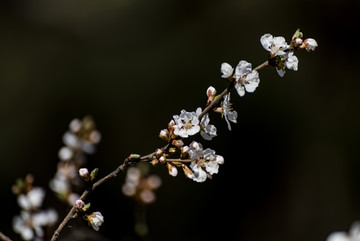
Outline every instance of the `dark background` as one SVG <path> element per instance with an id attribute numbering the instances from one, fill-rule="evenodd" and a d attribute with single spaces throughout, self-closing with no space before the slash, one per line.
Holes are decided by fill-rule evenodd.
<path id="1" fill-rule="evenodd" d="M 89 167 L 100 167 L 100 177 L 110 172 L 130 153 L 148 154 L 164 144 L 157 136 L 174 114 L 179 114 L 182 108 L 190 111 L 204 105 L 206 100 L 205 91 L 210 84 L 221 91 L 226 85 L 220 74 L 220 64 L 225 61 L 235 66 L 239 60 L 246 60 L 256 66 L 264 62 L 267 54 L 258 40 L 266 33 L 285 37 L 288 41 L 299 26 L 306 37 L 315 38 L 320 46 L 314 53 L 298 52 L 299 68 L 297 72 L 289 71 L 281 79 L 273 68 L 268 67 L 260 71 L 261 84 L 254 94 L 247 94 L 242 98 L 233 93 L 234 108 L 239 112 L 238 124 L 229 132 L 224 121 L 212 114 L 212 122 L 218 127 L 218 137 L 209 143 L 202 141 L 204 146 L 213 148 L 226 159 L 213 179 L 201 184 L 186 179 L 181 172 L 177 178 L 169 177 L 165 168 L 161 166 L 151 169 L 163 177 L 163 185 L 157 192 L 158 201 L 147 208 L 150 240 L 213 240 L 322 241 L 332 231 L 348 229 L 352 222 L 360 218 L 360 160 L 359 156 L 360 88 L 358 68 L 360 51 L 358 39 L 360 5 L 358 1 L 301 1 L 229 0 L 225 1 L 155 0 L 44 0 L 22 1 L 1 1 L 0 10 L 0 175 L 1 207 L 0 230 L 15 240 L 20 239 L 11 229 L 12 217 L 20 212 L 10 189 L 16 178 L 31 173 L 35 176 L 35 184 L 46 188 L 56 169 L 57 151 L 62 145 L 61 139 L 71 119 L 91 114 L 95 119 L 103 138 L 97 153 L 89 158 Z M 94 209 L 102 212 L 106 219 L 98 234 L 112 240 L 133 240 L 133 204 L 121 194 L 123 174 L 95 191 L 90 200 Z M 48 189 L 44 207 L 58 207 L 62 218 L 68 209 L 57 201 Z M 82 225 L 83 221 L 77 220 L 64 232 L 63 237 Z"/>

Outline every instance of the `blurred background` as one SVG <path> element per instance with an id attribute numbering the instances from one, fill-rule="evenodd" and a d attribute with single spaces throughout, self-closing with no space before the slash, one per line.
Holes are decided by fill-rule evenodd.
<path id="1" fill-rule="evenodd" d="M 185 178 L 181 171 L 177 178 L 170 177 L 165 167 L 161 166 L 150 169 L 163 178 L 163 184 L 157 192 L 157 201 L 147 207 L 147 218 L 149 229 L 147 240 L 214 240 L 323 241 L 331 231 L 348 230 L 353 221 L 360 219 L 360 159 L 359 155 L 360 117 L 359 47 L 357 33 L 360 26 L 358 15 L 360 1 L 323 0 L 319 1 L 213 0 L 86 0 L 34 0 L 30 1 L 8 0 L 0 3 L 0 185 L 2 210 L 0 229 L 14 240 L 21 238 L 12 231 L 12 218 L 20 212 L 10 188 L 17 178 L 32 173 L 35 177 L 35 185 L 46 187 L 47 195 L 44 206 L 57 208 L 62 218 L 68 209 L 54 197 L 47 184 L 55 173 L 58 160 L 57 152 L 62 145 L 62 136 L 72 119 L 92 115 L 103 137 L 95 155 L 88 157 L 89 168 L 99 167 L 101 177 L 113 170 L 131 153 L 147 154 L 164 145 L 158 134 L 181 109 L 191 111 L 206 104 L 205 90 L 211 85 L 221 91 L 227 85 L 220 77 L 220 64 L 225 61 L 235 66 L 241 60 L 246 60 L 256 66 L 264 62 L 268 56 L 258 40 L 263 34 L 270 33 L 275 36 L 283 36 L 289 41 L 297 28 L 301 28 L 305 38 L 310 37 L 317 40 L 319 47 L 315 52 L 298 51 L 299 69 L 296 73 L 289 70 L 282 79 L 271 66 L 260 71 L 261 83 L 254 94 L 247 94 L 242 98 L 232 93 L 233 106 L 239 113 L 238 122 L 229 133 L 224 120 L 215 115 L 210 117 L 218 129 L 218 136 L 211 142 L 202 141 L 204 147 L 209 147 L 225 157 L 225 162 L 213 179 L 200 184 Z M 125 175 L 121 175 L 95 191 L 89 198 L 93 209 L 103 212 L 106 221 L 97 234 L 106 240 L 138 240 L 133 231 L 133 203 L 120 192 Z M 64 232 L 62 238 L 85 226 L 83 220 L 76 220 Z M 88 227 L 87 232 L 96 233 Z"/>

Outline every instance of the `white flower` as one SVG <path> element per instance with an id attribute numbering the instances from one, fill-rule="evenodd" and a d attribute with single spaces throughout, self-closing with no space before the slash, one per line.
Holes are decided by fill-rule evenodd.
<path id="1" fill-rule="evenodd" d="M 281 37 L 274 37 L 270 34 L 266 34 L 261 37 L 260 41 L 265 50 L 269 51 L 271 55 L 278 56 L 282 56 L 286 54 L 284 51 L 288 49 L 289 47 L 284 38 L 280 36 Z"/>
<path id="2" fill-rule="evenodd" d="M 210 120 L 209 115 L 207 112 L 202 118 L 200 124 L 201 131 L 200 132 L 201 136 L 206 140 L 212 140 L 213 137 L 217 136 L 217 128 L 213 125 L 209 125 Z M 202 110 L 199 106 L 196 111 L 196 115 L 199 116 L 202 112 Z"/>
<path id="3" fill-rule="evenodd" d="M 98 231 L 100 226 L 103 224 L 104 220 L 104 218 L 100 212 L 93 212 L 92 214 L 88 216 L 88 219 L 94 230 Z"/>
<path id="4" fill-rule="evenodd" d="M 40 206 L 41 206 L 45 196 L 45 190 L 39 187 L 35 187 L 29 191 L 26 195 L 24 194 L 19 195 L 17 200 L 20 207 L 25 210 L 32 210 L 40 208 Z"/>
<path id="5" fill-rule="evenodd" d="M 222 62 L 221 68 L 222 78 L 226 78 L 230 77 L 233 73 L 233 69 L 234 70 L 231 65 L 225 62 L 223 64 Z"/>
<path id="6" fill-rule="evenodd" d="M 29 222 L 30 218 L 30 214 L 27 212 L 23 212 L 19 215 L 21 216 L 14 216 L 12 224 L 14 232 L 20 234 L 22 239 L 25 240 L 33 240 L 34 236 L 35 236 L 33 231 L 32 228 L 27 225 Z"/>
<path id="7" fill-rule="evenodd" d="M 340 232 L 334 232 L 329 235 L 326 240 L 327 241 L 360 241 L 360 222 L 356 221 L 358 222 L 353 223 L 348 233 L 342 231 Z"/>
<path id="8" fill-rule="evenodd" d="M 303 45 L 306 49 L 308 51 L 314 51 L 317 46 L 318 48 L 318 45 L 316 41 L 314 40 L 316 39 L 309 38 L 305 40 L 303 44 Z"/>
<path id="9" fill-rule="evenodd" d="M 200 131 L 200 127 L 198 117 L 195 112 L 188 112 L 184 110 L 182 110 L 180 116 L 176 115 L 172 116 L 175 122 L 174 129 L 174 134 L 184 138 L 186 138 L 189 136 L 194 135 Z"/>
<path id="10" fill-rule="evenodd" d="M 248 92 L 254 92 L 255 90 L 258 86 L 260 81 L 259 76 L 257 71 L 253 70 L 252 69 L 252 65 L 246 61 L 242 60 L 241 60 L 237 66 L 235 72 L 236 79 L 235 88 L 241 97 L 245 95 L 245 90 Z"/>
<path id="11" fill-rule="evenodd" d="M 223 157 L 215 154 L 215 151 L 208 148 L 204 150 L 201 144 L 194 141 L 190 144 L 189 156 L 193 160 L 195 161 L 191 162 L 190 167 L 192 171 L 191 179 L 192 179 L 197 182 L 204 182 L 208 176 L 211 177 L 211 175 L 218 173 L 219 165 L 224 163 L 224 161 Z"/>
<path id="12" fill-rule="evenodd" d="M 230 100 L 230 93 L 229 93 L 224 96 L 224 100 L 222 104 L 222 109 L 224 117 L 228 125 L 228 129 L 231 130 L 231 126 L 229 121 L 234 122 L 232 123 L 237 123 L 237 113 L 236 111 L 232 111 Z"/>
<path id="13" fill-rule="evenodd" d="M 298 69 L 298 59 L 294 54 L 293 52 L 289 52 L 287 55 L 287 58 L 285 62 L 285 66 L 289 69 L 291 69 L 295 71 L 299 70 Z"/>

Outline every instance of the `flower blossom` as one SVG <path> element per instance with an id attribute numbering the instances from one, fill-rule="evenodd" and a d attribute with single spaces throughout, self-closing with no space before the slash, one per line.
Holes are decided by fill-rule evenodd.
<path id="1" fill-rule="evenodd" d="M 87 216 L 87 218 L 89 222 L 92 226 L 95 231 L 98 231 L 100 226 L 103 224 L 104 220 L 104 218 L 100 212 L 93 212 L 92 214 Z"/>
<path id="2" fill-rule="evenodd" d="M 231 132 L 231 128 L 230 121 L 234 123 L 237 123 L 237 113 L 236 111 L 232 111 L 230 100 L 230 93 L 229 93 L 224 96 L 224 100 L 222 104 L 221 110 L 224 117 L 228 125 L 228 128 Z"/>
<path id="3" fill-rule="evenodd" d="M 200 131 L 200 127 L 198 117 L 195 112 L 188 112 L 184 110 L 182 110 L 180 115 L 174 115 L 173 118 L 175 122 L 174 129 L 174 134 L 184 138 L 186 138 L 189 136 L 194 135 Z"/>
<path id="4" fill-rule="evenodd" d="M 258 86 L 260 81 L 258 72 L 254 70 L 252 70 L 252 65 L 246 61 L 242 60 L 241 60 L 237 66 L 235 71 L 235 75 L 236 79 L 235 88 L 241 97 L 245 95 L 245 90 L 248 92 L 254 92 L 255 90 Z"/>
<path id="5" fill-rule="evenodd" d="M 349 233 L 347 233 L 343 231 L 339 231 L 331 233 L 327 238 L 326 241 L 360 241 L 360 222 L 356 221 L 358 222 L 353 223 L 349 231 Z"/>
<path id="6" fill-rule="evenodd" d="M 193 141 L 190 145 L 189 155 L 192 160 L 194 160 L 190 165 L 192 172 L 191 178 L 197 182 L 204 182 L 207 178 L 212 176 L 214 174 L 218 173 L 219 165 L 224 163 L 223 157 L 219 155 L 216 155 L 214 151 L 208 148 L 204 150 L 201 144 L 197 142 Z"/>
<path id="7" fill-rule="evenodd" d="M 270 34 L 266 34 L 261 37 L 260 41 L 265 50 L 269 51 L 271 56 L 283 56 L 286 54 L 285 49 L 286 51 L 289 47 L 289 46 L 286 42 L 284 37 L 274 37 Z"/>
<path id="8" fill-rule="evenodd" d="M 213 125 L 209 125 L 210 120 L 209 115 L 207 112 L 202 118 L 200 124 L 200 133 L 202 137 L 206 140 L 212 140 L 213 137 L 217 136 L 217 128 Z M 196 115 L 199 116 L 202 112 L 202 110 L 199 106 L 196 111 Z"/>
<path id="9" fill-rule="evenodd" d="M 43 201 L 45 196 L 45 192 L 43 188 L 39 187 L 35 187 L 29 191 L 26 195 L 24 194 L 19 195 L 17 199 L 18 204 L 22 209 L 30 211 L 31 210 L 35 210 L 41 207 Z"/>

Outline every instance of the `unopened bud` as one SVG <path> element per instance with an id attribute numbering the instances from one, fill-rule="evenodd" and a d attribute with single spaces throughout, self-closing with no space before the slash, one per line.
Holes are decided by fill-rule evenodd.
<path id="1" fill-rule="evenodd" d="M 185 146 L 181 148 L 181 154 L 180 158 L 183 159 L 187 158 L 188 157 L 188 153 L 190 149 L 188 146 Z"/>
<path id="2" fill-rule="evenodd" d="M 158 158 L 163 154 L 163 150 L 159 149 L 157 149 L 155 153 L 156 157 Z"/>
<path id="3" fill-rule="evenodd" d="M 181 140 L 173 140 L 172 143 L 175 147 L 180 148 L 184 146 L 184 142 Z"/>
<path id="4" fill-rule="evenodd" d="M 318 46 L 317 42 L 313 39 L 311 38 L 307 38 L 309 39 L 306 39 L 300 47 L 300 48 L 304 48 L 308 51 L 314 51 L 317 46 L 318 48 Z"/>
<path id="5" fill-rule="evenodd" d="M 160 138 L 166 141 L 169 141 L 170 137 L 169 139 L 169 131 L 166 129 L 164 129 L 160 131 L 159 136 Z"/>
<path id="6" fill-rule="evenodd" d="M 169 172 L 169 176 L 170 175 L 174 177 L 177 176 L 178 172 L 177 168 L 169 163 L 168 161 L 167 164 L 166 164 Z"/>
<path id="7" fill-rule="evenodd" d="M 208 99 L 207 101 L 207 105 L 208 105 L 213 101 L 216 94 L 216 89 L 214 87 L 210 86 L 207 90 L 206 94 L 207 94 Z"/>
<path id="8" fill-rule="evenodd" d="M 176 148 L 174 147 L 170 148 L 169 149 L 169 153 L 173 154 L 176 153 Z"/>
<path id="9" fill-rule="evenodd" d="M 166 157 L 165 156 L 161 156 L 159 159 L 160 163 L 162 163 L 162 164 L 166 162 Z"/>
<path id="10" fill-rule="evenodd" d="M 79 171 L 80 178 L 81 176 L 85 181 L 89 181 L 90 176 L 89 176 L 90 174 L 87 168 L 80 168 Z"/>
<path id="11" fill-rule="evenodd" d="M 85 204 L 82 200 L 76 200 L 75 205 L 74 203 L 75 208 L 80 210 L 80 209 L 84 208 Z"/>
<path id="12" fill-rule="evenodd" d="M 159 160 L 157 159 L 155 159 L 150 162 L 153 166 L 154 166 L 158 164 L 159 162 Z"/>

